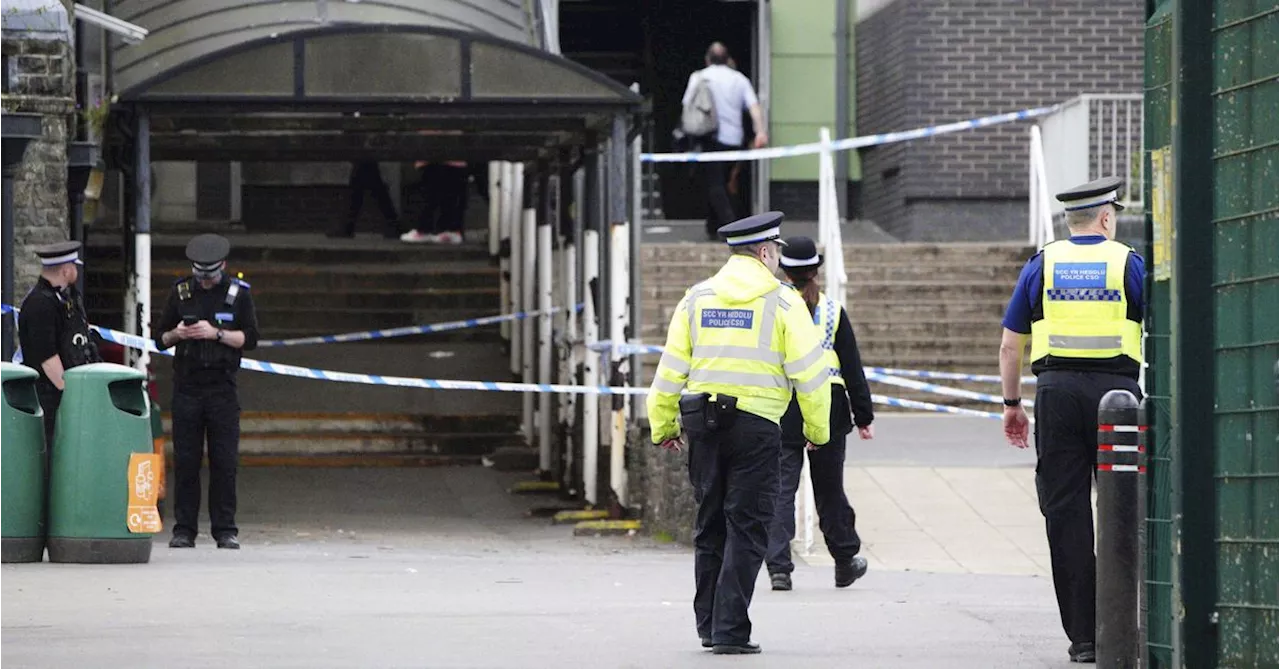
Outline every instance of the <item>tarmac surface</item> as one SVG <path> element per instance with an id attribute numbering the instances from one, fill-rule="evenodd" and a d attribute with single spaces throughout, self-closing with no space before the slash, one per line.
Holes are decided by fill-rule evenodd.
<path id="1" fill-rule="evenodd" d="M 158 535 L 149 565 L 6 565 L 0 570 L 3 601 L 2 663 L 6 667 L 720 667 L 822 667 L 926 668 L 1069 667 L 1050 582 L 1035 560 L 1044 538 L 1029 481 L 1031 456 L 1002 445 L 998 422 L 954 417 L 886 416 L 877 421 L 877 441 L 851 443 L 846 475 L 872 570 L 850 589 L 834 589 L 828 558 L 815 554 L 797 565 L 794 592 L 773 593 L 762 576 L 751 612 L 764 655 L 720 658 L 700 649 L 692 620 L 692 557 L 688 548 L 637 537 L 576 538 L 571 529 L 527 513 L 551 498 L 508 495 L 507 488 L 521 478 L 476 467 L 435 469 L 241 469 L 241 552 L 217 550 L 205 534 L 193 550 L 170 550 Z"/>

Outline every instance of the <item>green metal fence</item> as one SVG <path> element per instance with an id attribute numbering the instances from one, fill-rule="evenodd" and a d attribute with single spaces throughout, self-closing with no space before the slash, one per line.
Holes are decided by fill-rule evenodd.
<path id="1" fill-rule="evenodd" d="M 1217 587 L 1216 604 L 1218 667 L 1277 667 L 1277 565 L 1280 558 L 1277 529 L 1277 443 L 1277 332 L 1278 314 L 1277 268 L 1280 263 L 1280 240 L 1277 236 L 1277 127 L 1277 4 L 1275 0 L 1216 0 L 1212 24 L 1213 76 L 1213 270 L 1215 399 L 1213 420 L 1215 437 L 1214 483 L 1218 521 L 1215 527 Z"/>
<path id="2" fill-rule="evenodd" d="M 1277 667 L 1279 525 L 1277 386 L 1280 382 L 1277 273 L 1280 262 L 1278 229 L 1277 0 L 1151 0 L 1146 28 L 1145 131 L 1147 182 L 1149 297 L 1147 354 L 1151 438 L 1145 602 L 1149 667 Z"/>
<path id="3" fill-rule="evenodd" d="M 1147 235 L 1148 299 L 1145 357 L 1150 366 L 1145 378 L 1148 406 L 1149 437 L 1148 478 L 1147 557 L 1145 600 L 1149 667 L 1160 669 L 1172 666 L 1174 623 L 1172 569 L 1173 554 L 1171 373 L 1170 309 L 1171 195 L 1169 187 L 1171 166 L 1172 24 L 1172 1 L 1159 3 L 1148 20 L 1145 37 L 1144 114 L 1144 146 L 1147 150 L 1145 165 Z"/>

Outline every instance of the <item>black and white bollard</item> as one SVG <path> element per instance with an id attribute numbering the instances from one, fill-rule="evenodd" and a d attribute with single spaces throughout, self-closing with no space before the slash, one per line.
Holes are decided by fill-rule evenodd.
<path id="1" fill-rule="evenodd" d="M 1098 412 L 1097 493 L 1097 635 L 1096 642 L 1097 664 L 1108 669 L 1134 669 L 1138 666 L 1141 648 L 1139 618 L 1139 588 L 1143 566 L 1141 556 L 1141 532 L 1146 470 L 1146 455 L 1144 442 L 1145 422 L 1137 398 L 1128 390 L 1111 390 L 1100 400 Z"/>

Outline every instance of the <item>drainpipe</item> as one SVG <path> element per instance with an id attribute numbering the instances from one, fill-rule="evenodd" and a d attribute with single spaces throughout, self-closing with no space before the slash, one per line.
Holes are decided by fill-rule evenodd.
<path id="1" fill-rule="evenodd" d="M 850 136 L 849 111 L 850 107 L 849 66 L 849 46 L 850 0 L 836 0 L 836 56 L 835 77 L 836 105 L 835 114 L 836 140 Z M 849 218 L 848 202 L 849 158 L 846 152 L 840 152 L 835 155 L 836 196 L 840 223 Z"/>

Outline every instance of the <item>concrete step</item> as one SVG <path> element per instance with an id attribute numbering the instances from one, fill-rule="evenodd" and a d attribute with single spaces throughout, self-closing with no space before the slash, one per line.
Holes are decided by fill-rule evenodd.
<path id="1" fill-rule="evenodd" d="M 350 263 L 411 264 L 430 264 L 434 262 L 467 260 L 488 262 L 488 247 L 476 241 L 456 246 L 414 244 L 363 236 L 352 239 L 329 239 L 319 234 L 266 234 L 226 233 L 233 246 L 229 262 L 234 266 L 259 263 L 296 263 L 326 265 Z M 154 263 L 187 263 L 185 247 L 193 234 L 152 234 L 152 258 Z M 119 261 L 124 255 L 117 236 L 93 236 L 86 254 L 86 262 L 91 268 L 98 262 Z"/>
<path id="2" fill-rule="evenodd" d="M 874 261 L 845 265 L 850 285 L 868 285 L 895 281 L 972 282 L 1005 280 L 1011 276 L 1016 278 L 1024 263 L 994 262 L 888 262 Z M 706 263 L 689 263 L 666 261 L 654 261 L 662 263 L 662 274 L 654 277 L 654 288 L 683 290 L 714 275 L 720 266 Z"/>
<path id="3" fill-rule="evenodd" d="M 286 308 L 266 308 L 257 310 L 260 334 L 265 338 L 280 339 L 385 329 L 457 321 L 492 316 L 499 311 L 495 305 L 489 308 L 467 309 L 426 309 L 414 311 L 340 308 L 328 309 L 321 307 L 296 309 Z M 495 324 L 478 328 L 422 335 L 420 341 L 426 342 L 447 341 L 470 341 L 475 337 L 493 342 L 500 326 Z M 118 306 L 90 308 L 88 314 L 91 322 L 111 327 L 110 323 L 120 321 L 121 315 Z M 154 308 L 152 312 L 152 324 L 158 324 L 163 315 L 162 308 Z"/>
<path id="4" fill-rule="evenodd" d="M 335 382 L 241 370 L 238 374 L 240 404 L 245 411 L 340 414 L 397 414 L 439 416 L 474 416 L 519 415 L 521 399 L 520 393 L 480 391 L 434 390 L 417 388 Z M 385 340 L 368 344 L 340 344 L 260 349 L 249 354 L 255 359 L 334 371 L 387 376 L 459 380 L 510 381 L 509 360 L 499 344 L 480 341 L 440 342 L 429 345 Z M 172 357 L 152 356 L 152 363 L 163 408 L 172 406 Z"/>
<path id="5" fill-rule="evenodd" d="M 299 264 L 236 264 L 231 266 L 231 271 L 243 274 L 246 281 L 253 285 L 255 293 L 274 289 L 361 290 L 395 287 L 405 290 L 452 288 L 493 288 L 499 285 L 499 269 L 482 262 L 440 262 L 421 265 L 352 264 L 331 266 Z M 119 265 L 109 265 L 91 270 L 86 276 L 86 291 L 91 292 L 95 290 L 123 289 L 128 283 Z M 152 294 L 166 295 L 175 281 L 190 274 L 190 264 L 157 264 L 153 266 Z"/>
<path id="6" fill-rule="evenodd" d="M 1035 251 L 1024 244 L 960 243 L 937 244 L 931 243 L 895 243 L 891 244 L 868 244 L 846 245 L 844 253 L 847 268 L 865 262 L 920 264 L 942 261 L 959 262 L 987 262 L 1024 263 Z M 649 243 L 642 248 L 642 260 L 669 263 L 705 263 L 710 267 L 718 268 L 730 255 L 724 246 L 709 244 L 679 243 Z"/>
<path id="7" fill-rule="evenodd" d="M 394 288 L 373 288 L 362 290 L 326 291 L 303 289 L 254 290 L 253 299 L 259 314 L 277 309 L 322 308 L 333 310 L 354 309 L 417 312 L 440 309 L 473 309 L 489 307 L 489 315 L 496 314 L 500 308 L 498 286 L 491 287 L 457 288 L 429 288 L 413 290 L 402 290 Z M 86 309 L 117 309 L 123 293 L 119 290 L 94 290 L 86 298 Z"/>

